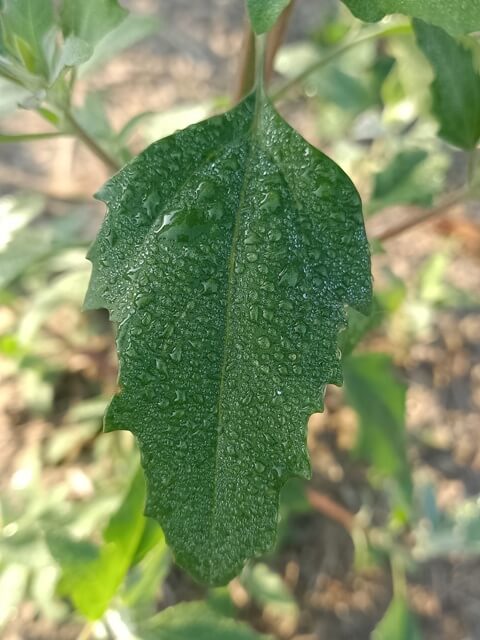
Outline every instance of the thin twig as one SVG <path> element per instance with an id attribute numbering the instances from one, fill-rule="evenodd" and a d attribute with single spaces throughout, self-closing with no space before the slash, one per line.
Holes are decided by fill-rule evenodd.
<path id="1" fill-rule="evenodd" d="M 272 102 L 280 100 L 292 89 L 304 81 L 311 74 L 321 69 L 328 64 L 357 46 L 369 41 L 382 37 L 393 35 L 411 34 L 411 27 L 408 25 L 399 25 L 380 29 L 374 29 L 362 37 L 348 42 L 335 49 L 324 57 L 308 66 L 299 74 L 286 82 L 277 89 L 273 91 L 270 95 Z"/>
<path id="2" fill-rule="evenodd" d="M 237 83 L 234 91 L 233 102 L 236 104 L 253 89 L 255 82 L 255 36 L 250 23 L 248 16 L 246 16 L 244 26 L 242 46 L 241 50 L 240 67 L 237 78 Z"/>
<path id="3" fill-rule="evenodd" d="M 84 626 L 77 637 L 77 640 L 89 640 L 91 637 L 93 630 L 93 623 L 88 623 L 84 625 Z"/>
<path id="4" fill-rule="evenodd" d="M 71 112 L 66 111 L 64 115 L 74 134 L 108 167 L 111 171 L 116 172 L 121 168 L 121 164 L 96 142 L 77 120 Z"/>
<path id="5" fill-rule="evenodd" d="M 310 504 L 314 509 L 342 526 L 349 532 L 353 530 L 355 517 L 350 511 L 335 501 L 327 495 L 310 488 L 307 488 L 307 497 Z"/>
<path id="6" fill-rule="evenodd" d="M 273 74 L 275 57 L 279 49 L 282 44 L 288 28 L 289 22 L 295 6 L 296 0 L 291 0 L 291 1 L 284 10 L 270 33 L 268 39 L 265 68 L 265 77 L 266 87 L 269 83 Z"/>
<path id="7" fill-rule="evenodd" d="M 380 241 L 385 241 L 399 235 L 404 232 L 409 230 L 416 226 L 436 217 L 446 214 L 454 207 L 464 202 L 468 195 L 468 191 L 461 189 L 453 193 L 435 207 L 429 209 L 411 208 L 415 213 L 409 216 L 398 223 L 386 226 L 382 222 L 382 215 L 380 214 L 367 220 L 367 234 L 370 239 L 374 239 Z"/>

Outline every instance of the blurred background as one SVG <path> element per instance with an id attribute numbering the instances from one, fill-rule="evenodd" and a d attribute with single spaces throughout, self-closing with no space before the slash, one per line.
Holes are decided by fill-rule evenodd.
<path id="1" fill-rule="evenodd" d="M 416 46 L 406 20 L 390 19 L 375 27 L 358 22 L 336 1 L 297 0 L 275 59 L 271 88 L 279 111 L 309 141 L 331 156 L 352 178 L 362 194 L 373 258 L 376 299 L 372 316 L 366 320 L 352 313 L 352 330 L 341 339 L 346 385 L 327 389 L 325 413 L 312 416 L 308 429 L 313 475 L 311 483 L 290 482 L 283 492 L 279 540 L 274 552 L 249 564 L 242 575 L 220 590 L 201 587 L 174 564 L 158 528 L 149 524 L 140 535 L 141 545 L 132 550 L 117 529 L 123 515 L 135 513 L 143 498 L 135 445 L 128 431 L 101 435 L 103 411 L 116 386 L 117 365 L 112 328 L 105 312 L 81 312 L 91 268 L 84 256 L 102 221 L 105 208 L 92 197 L 111 172 L 77 137 L 50 137 L 51 128 L 30 106 L 19 88 L 0 78 L 0 633 L 5 640 L 67 640 L 77 638 L 253 639 L 262 634 L 293 640 L 462 640 L 480 638 L 480 204 L 457 196 L 470 171 L 468 155 L 440 140 L 430 109 L 431 68 Z M 121 0 L 132 14 L 99 44 L 93 57 L 79 68 L 74 101 L 75 116 L 92 138 L 121 163 L 155 140 L 228 107 L 237 94 L 245 16 L 240 0 Z M 45 139 L 10 141 L 8 135 L 45 132 Z M 370 37 L 371 32 L 398 27 L 398 33 Z M 180 613 L 172 622 L 167 613 L 177 604 Z M 364 38 L 350 49 L 345 44 Z"/>

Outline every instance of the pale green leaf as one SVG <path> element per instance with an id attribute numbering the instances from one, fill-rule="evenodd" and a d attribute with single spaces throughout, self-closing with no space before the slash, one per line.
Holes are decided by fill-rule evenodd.
<path id="1" fill-rule="evenodd" d="M 404 598 L 397 596 L 392 601 L 384 616 L 376 628 L 372 635 L 372 640 L 422 640 L 422 635 L 414 614 L 410 610 L 407 602 Z"/>
<path id="2" fill-rule="evenodd" d="M 441 27 L 455 36 L 480 30 L 480 0 L 343 0 L 355 16 L 365 21 L 372 22 L 378 21 L 388 14 L 398 13 L 417 18 Z"/>
<path id="3" fill-rule="evenodd" d="M 53 66 L 56 49 L 55 36 L 56 38 L 55 19 L 52 0 L 6 0 L 0 13 L 0 25 L 2 29 L 4 46 L 10 55 L 20 62 L 30 73 L 41 76 L 48 81 Z"/>
<path id="4" fill-rule="evenodd" d="M 157 32 L 160 28 L 160 22 L 156 16 L 152 15 L 141 15 L 129 14 L 126 18 L 119 23 L 115 28 L 104 36 L 96 45 L 93 53 L 89 60 L 80 66 L 79 73 L 82 76 L 96 70 L 104 64 L 124 50 L 151 35 Z"/>
<path id="5" fill-rule="evenodd" d="M 0 630 L 4 627 L 11 617 L 15 616 L 18 607 L 25 596 L 28 584 L 28 580 L 30 571 L 25 565 L 10 562 L 0 573 L 0 588 L 2 595 L 0 602 Z"/>
<path id="6" fill-rule="evenodd" d="M 142 629 L 142 640 L 268 640 L 269 636 L 262 635 L 247 626 L 247 625 L 222 616 L 217 613 L 205 603 L 194 602 L 185 604 L 180 604 L 167 609 L 147 622 Z"/>
<path id="7" fill-rule="evenodd" d="M 266 552 L 275 542 L 279 490 L 290 476 L 310 476 L 305 435 L 307 416 L 322 407 L 324 385 L 342 381 L 336 334 L 346 321 L 345 304 L 367 312 L 371 297 L 370 261 L 359 196 L 348 177 L 333 162 L 302 139 L 276 113 L 270 103 L 260 104 L 255 117 L 252 97 L 230 112 L 213 118 L 153 144 L 105 185 L 99 196 L 109 204 L 107 217 L 89 256 L 93 263 L 93 274 L 86 301 L 86 308 L 106 307 L 117 324 L 121 391 L 112 401 L 105 419 L 106 430 L 129 429 L 137 436 L 148 481 L 147 513 L 159 520 L 179 562 L 196 577 L 210 583 L 224 583 L 240 570 L 246 558 Z"/>
<path id="8" fill-rule="evenodd" d="M 431 86 L 432 98 L 432 110 L 440 125 L 439 134 L 449 142 L 464 149 L 474 149 L 480 137 L 480 75 L 477 71 L 473 48 L 465 46 L 466 38 L 459 41 L 449 35 L 444 30 L 415 19 L 414 28 L 419 46 L 429 61 L 435 73 L 435 77 Z"/>
<path id="9" fill-rule="evenodd" d="M 109 605 L 126 575 L 144 531 L 145 519 L 143 515 L 144 499 L 144 482 L 142 473 L 137 473 L 125 498 L 117 512 L 113 515 L 103 535 L 103 545 L 99 548 L 87 542 L 76 541 L 54 534 L 48 534 L 47 539 L 51 553 L 62 569 L 62 575 L 59 585 L 60 592 L 70 598 L 81 613 L 88 618 L 94 620 L 100 618 Z"/>
<path id="10" fill-rule="evenodd" d="M 248 9 L 253 30 L 258 34 L 261 34 L 271 30 L 280 15 L 290 2 L 290 0 L 247 0 Z"/>
<path id="11" fill-rule="evenodd" d="M 400 381 L 389 356 L 377 353 L 369 353 L 351 356 L 344 361 L 345 385 L 347 400 L 359 415 L 359 431 L 355 451 L 357 455 L 370 464 L 373 472 L 382 478 L 395 482 L 394 493 L 398 494 L 398 501 L 408 508 L 411 498 L 412 484 L 406 450 L 405 409 L 406 388 L 404 383 Z"/>
<path id="12" fill-rule="evenodd" d="M 247 566 L 241 576 L 241 582 L 247 592 L 255 603 L 261 608 L 269 619 L 274 619 L 281 620 L 291 628 L 295 628 L 299 615 L 299 609 L 294 597 L 280 575 L 269 568 L 266 564 L 260 563 L 251 566 Z"/>
<path id="13" fill-rule="evenodd" d="M 119 5 L 118 0 L 63 0 L 60 11 L 61 24 L 63 32 L 66 37 L 71 34 L 91 45 L 95 45 L 98 42 L 118 25 L 127 16 L 128 12 Z"/>

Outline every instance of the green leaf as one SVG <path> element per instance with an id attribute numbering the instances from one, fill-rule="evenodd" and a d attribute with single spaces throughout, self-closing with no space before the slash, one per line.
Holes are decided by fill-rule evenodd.
<path id="1" fill-rule="evenodd" d="M 102 616 L 124 579 L 143 533 L 145 522 L 143 515 L 144 499 L 144 483 L 143 474 L 137 472 L 127 494 L 119 509 L 112 517 L 103 535 L 103 545 L 99 548 L 87 542 L 76 541 L 52 534 L 47 535 L 48 545 L 53 556 L 62 568 L 62 575 L 59 585 L 60 593 L 69 596 L 79 611 L 88 618 L 94 620 Z"/>
<path id="2" fill-rule="evenodd" d="M 127 16 L 128 12 L 119 5 L 117 0 L 83 0 L 80 2 L 77 0 L 63 0 L 60 11 L 61 24 L 64 35 L 67 37 L 71 34 L 91 45 L 94 45 L 115 28 Z"/>
<path id="3" fill-rule="evenodd" d="M 360 423 L 355 453 L 371 465 L 375 473 L 385 479 L 393 479 L 397 486 L 398 502 L 407 507 L 411 501 L 412 484 L 406 450 L 405 411 L 406 386 L 397 379 L 391 358 L 387 355 L 376 353 L 349 356 L 344 362 L 345 386 L 347 400 L 358 413 Z"/>
<path id="4" fill-rule="evenodd" d="M 126 18 L 119 23 L 115 28 L 104 36 L 101 41 L 96 44 L 93 54 L 88 61 L 83 64 L 79 70 L 80 77 L 81 76 L 96 70 L 119 53 L 158 31 L 160 27 L 160 22 L 156 16 L 152 15 L 141 15 L 129 14 Z"/>
<path id="5" fill-rule="evenodd" d="M 432 110 L 440 125 L 439 135 L 451 143 L 465 149 L 474 149 L 480 137 L 480 76 L 477 70 L 473 48 L 466 45 L 467 37 L 460 41 L 453 38 L 440 28 L 429 25 L 419 20 L 414 20 L 414 28 L 418 44 L 428 59 L 435 73 L 435 78 L 431 86 L 432 98 Z"/>
<path id="6" fill-rule="evenodd" d="M 397 596 L 392 601 L 386 613 L 376 628 L 372 635 L 372 640 L 422 640 L 422 635 L 414 614 L 409 609 L 408 604 L 404 598 Z"/>
<path id="7" fill-rule="evenodd" d="M 56 39 L 55 19 L 52 0 L 5 0 L 0 16 L 0 25 L 3 32 L 4 45 L 11 56 L 20 61 L 30 73 L 41 76 L 48 80 L 53 66 L 56 49 Z"/>
<path id="8" fill-rule="evenodd" d="M 19 105 L 30 95 L 28 90 L 25 89 L 21 86 L 9 80 L 0 77 L 0 117 L 6 116 L 17 109 Z M 1 73 L 1 62 L 0 64 L 0 75 Z"/>
<path id="9" fill-rule="evenodd" d="M 23 565 L 10 562 L 0 573 L 0 587 L 2 595 L 0 602 L 0 630 L 4 628 L 7 623 L 17 612 L 18 607 L 24 599 L 28 587 L 29 569 Z"/>
<path id="10" fill-rule="evenodd" d="M 354 0 L 343 0 L 355 16 L 367 22 L 374 22 L 380 20 L 387 14 L 398 13 L 417 18 L 441 27 L 454 35 L 459 35 L 473 32 L 480 29 L 480 0 Z"/>
<path id="11" fill-rule="evenodd" d="M 21 225 L 12 229 L 8 227 L 12 222 L 8 208 L 2 211 L 5 200 L 0 198 L 0 229 L 3 233 L 1 239 L 5 244 L 0 243 L 0 289 L 8 286 L 34 265 L 67 247 L 80 246 L 85 246 L 85 240 L 82 241 L 85 225 L 85 218 L 80 211 L 75 211 L 76 215 L 56 219 L 47 223 L 25 227 Z"/>
<path id="12" fill-rule="evenodd" d="M 291 0 L 247 0 L 248 9 L 253 29 L 255 33 L 260 34 L 270 31 L 282 12 L 289 4 Z"/>
<path id="13" fill-rule="evenodd" d="M 152 145 L 106 184 L 99 197 L 110 205 L 106 219 L 89 256 L 94 268 L 85 307 L 107 307 L 118 328 L 121 391 L 112 401 L 105 419 L 105 430 L 129 429 L 137 436 L 148 481 L 147 513 L 159 520 L 179 563 L 199 579 L 214 584 L 223 584 L 239 571 L 245 559 L 269 550 L 275 541 L 279 490 L 290 476 L 310 476 L 304 429 L 309 415 L 322 407 L 325 384 L 342 382 L 336 335 L 345 322 L 345 304 L 368 312 L 371 296 L 370 262 L 359 197 L 349 178 L 328 158 L 309 145 L 279 117 L 269 102 L 259 106 L 255 116 L 253 98 L 249 98 L 229 113 L 209 119 Z"/>
<path id="14" fill-rule="evenodd" d="M 280 575 L 272 570 L 265 563 L 259 563 L 250 567 L 246 567 L 241 577 L 241 582 L 244 587 L 254 602 L 263 609 L 265 616 L 269 619 L 273 619 L 280 620 L 291 629 L 295 629 L 299 615 L 299 609 L 295 599 Z"/>
<path id="15" fill-rule="evenodd" d="M 180 604 L 169 608 L 148 621 L 142 630 L 141 640 L 267 640 L 267 636 L 258 633 L 244 624 L 222 616 L 217 613 L 205 603 L 195 602 L 194 603 Z"/>

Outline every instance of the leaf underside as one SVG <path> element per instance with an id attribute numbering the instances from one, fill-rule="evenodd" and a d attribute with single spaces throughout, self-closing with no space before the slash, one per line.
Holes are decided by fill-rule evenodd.
<path id="1" fill-rule="evenodd" d="M 388 14 L 398 13 L 421 19 L 425 21 L 443 28 L 453 35 L 460 35 L 480 30 L 480 0 L 352 0 L 342 0 L 355 16 L 364 21 L 373 22 L 380 20 Z"/>
<path id="2" fill-rule="evenodd" d="M 85 308 L 107 307 L 118 326 L 117 344 L 120 358 L 119 392 L 112 400 L 105 417 L 105 430 L 128 429 L 137 437 L 147 482 L 147 514 L 159 520 L 180 564 L 199 580 L 213 584 L 225 583 L 240 570 L 245 560 L 271 548 L 275 540 L 280 487 L 292 476 L 309 477 L 310 471 L 306 443 L 307 416 L 322 407 L 324 385 L 342 380 L 337 341 L 338 331 L 345 326 L 345 304 L 367 312 L 371 297 L 370 261 L 359 196 L 348 177 L 327 157 L 309 145 L 266 103 L 255 118 L 252 95 L 230 112 L 212 118 L 151 145 L 107 183 L 98 196 L 108 204 L 107 216 L 88 257 L 94 265 Z"/>
<path id="3" fill-rule="evenodd" d="M 474 56 L 474 47 L 478 45 L 474 39 L 467 37 L 457 40 L 442 29 L 428 24 L 420 20 L 414 20 L 413 25 L 418 45 L 432 66 L 435 76 L 431 86 L 432 100 L 432 110 L 439 123 L 439 135 L 452 144 L 470 151 L 475 148 L 480 137 L 480 75 L 476 67 Z M 468 48 L 469 41 L 472 48 Z"/>

